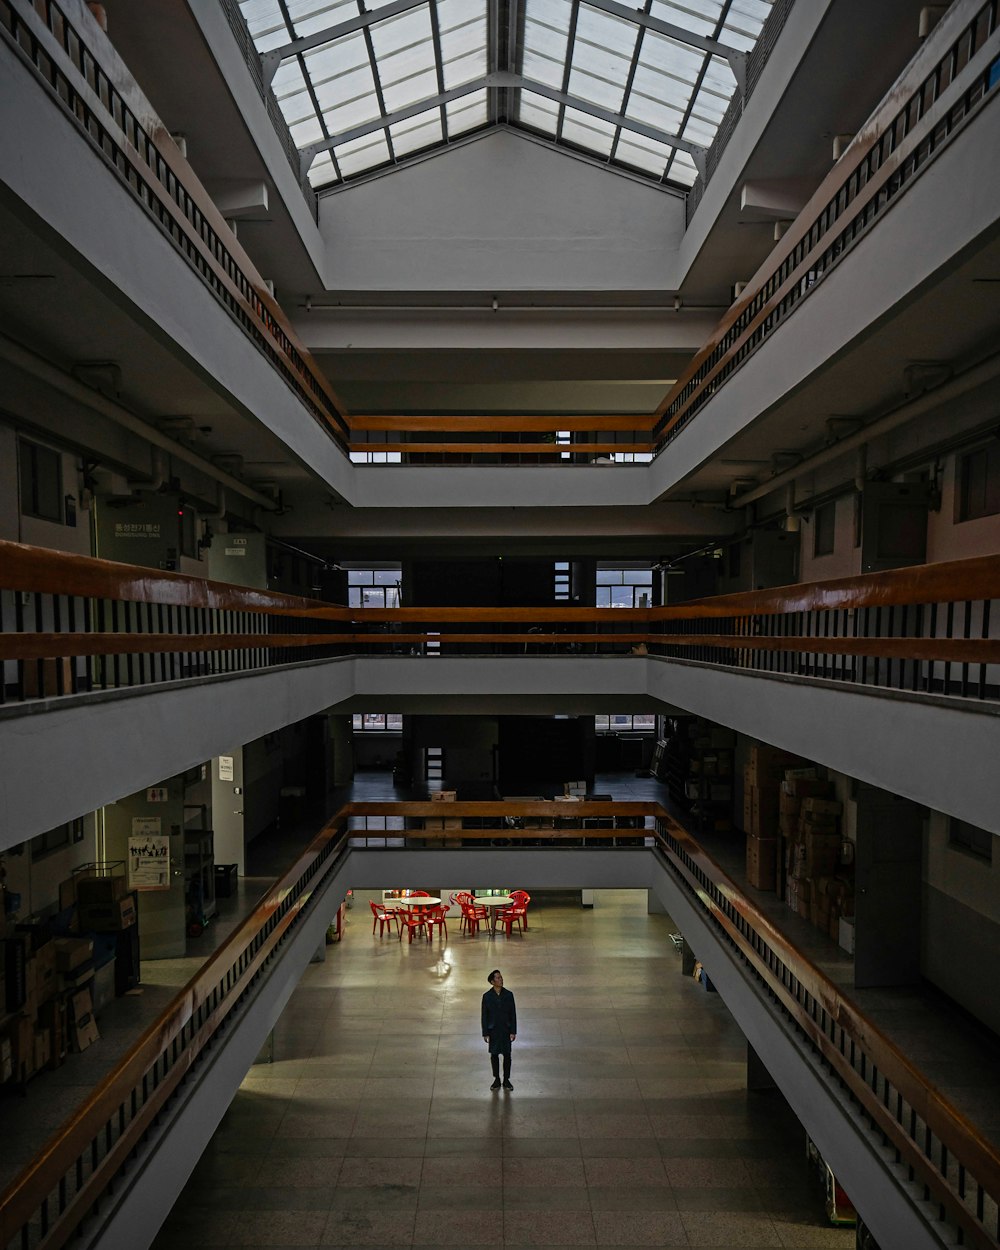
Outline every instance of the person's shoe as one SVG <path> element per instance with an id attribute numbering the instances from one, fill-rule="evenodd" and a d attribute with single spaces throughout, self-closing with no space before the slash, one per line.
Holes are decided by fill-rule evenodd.
<path id="1" fill-rule="evenodd" d="M 501 1088 L 501 1082 L 498 1076 L 492 1083 L 490 1087 L 491 1090 L 495 1090 Z"/>
<path id="2" fill-rule="evenodd" d="M 506 1090 L 513 1090 L 513 1084 L 508 1080 L 503 1080 L 503 1088 Z"/>

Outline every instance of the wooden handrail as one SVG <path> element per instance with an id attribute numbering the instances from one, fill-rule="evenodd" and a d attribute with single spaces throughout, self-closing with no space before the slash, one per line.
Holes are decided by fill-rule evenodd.
<path id="1" fill-rule="evenodd" d="M 44 12 L 29 0 L 2 0 L 4 7 L 23 24 L 54 66 L 132 167 L 185 242 L 279 358 L 288 375 L 308 394 L 310 406 L 318 409 L 332 435 L 342 444 L 350 426 L 345 407 L 294 329 L 254 265 L 107 36 L 79 0 L 49 0 Z M 135 122 L 135 137 L 83 74 L 69 51 L 68 27 Z M 247 295 L 235 281 L 226 264 L 227 255 L 247 285 Z M 75 107 L 57 91 L 52 94 L 72 116 Z M 26 63 L 37 68 L 16 41 L 11 41 Z M 212 234 L 223 255 L 204 236 L 202 226 Z M 155 156 L 141 150 L 147 139 Z M 202 221 L 193 220 L 192 208 Z M 169 184 L 175 181 L 180 194 Z"/>
<path id="2" fill-rule="evenodd" d="M 870 1116 L 974 1245 L 996 1246 L 909 1134 L 896 1122 L 888 1099 L 884 1102 L 795 993 L 792 984 L 801 988 L 865 1055 L 956 1160 L 991 1197 L 1000 1196 L 1000 1152 L 951 1103 L 821 970 L 809 961 L 751 901 L 715 861 L 659 804 L 651 802 L 432 802 L 354 802 L 343 807 L 244 921 L 128 1052 L 117 1071 L 105 1078 L 34 1160 L 0 1196 L 0 1244 L 11 1242 L 113 1118 L 151 1067 L 184 1031 L 197 1032 L 162 1080 L 163 1092 L 149 1102 L 151 1115 L 178 1084 L 247 983 L 264 964 L 284 932 L 315 890 L 303 888 L 308 877 L 366 831 L 348 831 L 349 819 L 369 816 L 545 819 L 604 817 L 653 818 L 660 848 L 691 891 Z M 557 844 L 579 836 L 598 840 L 653 832 L 644 828 L 552 830 L 534 824 L 524 829 L 462 830 L 454 833 L 471 841 L 528 837 Z M 63 1245 L 97 1193 L 85 1189 L 53 1223 L 44 1250 Z M 98 1185 L 109 1179 L 146 1125 L 137 1117 L 97 1170 Z M 278 925 L 270 924 L 290 894 L 300 892 Z M 392 837 L 422 838 L 428 835 L 422 830 L 391 830 Z M 250 956 L 237 978 L 230 975 L 245 953 Z M 791 983 L 774 966 L 775 959 L 791 972 Z M 754 941 L 746 937 L 734 916 L 754 932 Z M 224 982 L 227 991 L 217 1002 L 213 997 Z M 200 1009 L 207 1012 L 193 1030 Z"/>
<path id="3" fill-rule="evenodd" d="M 287 615 L 309 619 L 364 622 L 496 623 L 595 622 L 647 623 L 686 620 L 992 599 L 1000 597 L 1000 555 L 973 557 L 756 591 L 739 592 L 689 601 L 684 604 L 645 608 L 511 607 L 474 607 L 348 608 L 289 594 L 246 588 L 196 577 L 0 540 L 0 589 L 146 603 Z"/>
<path id="4" fill-rule="evenodd" d="M 893 127 L 944 58 L 940 34 L 954 28 L 956 42 L 968 25 L 960 26 L 956 14 L 948 14 L 936 35 L 924 44 L 796 218 L 660 404 L 656 414 L 659 441 L 679 422 L 704 393 L 713 393 L 719 374 L 738 354 L 786 296 L 808 273 L 817 256 L 822 256 L 843 231 L 846 215 L 833 214 L 829 224 L 812 243 L 807 243 L 815 228 L 886 134 Z M 907 131 L 849 203 L 852 218 L 883 189 L 926 134 L 930 133 L 954 102 L 953 78 Z M 715 354 L 717 359 L 680 407 L 664 420 L 668 412 Z M 982 44 L 976 54 L 984 70 L 995 55 L 995 39 L 987 52 Z M 736 324 L 747 318 L 737 338 L 723 351 L 719 351 Z M 969 4 L 964 7 L 972 16 L 989 6 Z M 775 282 L 783 268 L 787 270 L 784 281 Z M 801 248 L 802 255 L 797 264 L 792 261 Z M 760 305 L 751 316 L 747 316 L 756 303 Z M 760 299 L 767 288 L 767 299 Z"/>
<path id="5" fill-rule="evenodd" d="M 603 431 L 651 431 L 656 418 L 653 414 L 609 414 L 519 415 L 501 414 L 466 415 L 454 414 L 415 415 L 355 414 L 351 416 L 352 431 L 484 433 L 514 432 Z M 418 444 L 407 444 L 407 450 L 417 449 Z"/>
<path id="6" fill-rule="evenodd" d="M 290 615 L 332 608 L 327 602 L 292 595 L 237 586 L 188 575 L 0 540 L 0 589 L 171 606 Z"/>
<path id="7" fill-rule="evenodd" d="M 686 855 L 732 907 L 793 972 L 796 980 L 825 1011 L 830 1019 L 868 1055 L 872 1066 L 886 1077 L 939 1140 L 945 1143 L 960 1164 L 971 1170 L 977 1182 L 996 1200 L 1000 1199 L 1000 1150 L 934 1085 L 865 1014 L 762 913 L 683 827 L 661 808 L 657 820 L 683 848 Z M 769 969 L 756 948 L 706 894 L 700 880 L 668 848 L 668 854 L 703 907 L 710 912 L 814 1044 L 897 1149 L 901 1146 L 896 1123 L 878 1096 L 800 1004 L 780 977 L 768 975 Z M 948 1203 L 949 1213 L 978 1246 L 994 1248 L 998 1245 L 954 1198 Z M 931 1188 L 941 1187 L 942 1176 L 924 1155 L 903 1141 L 901 1153 Z"/>
<path id="8" fill-rule="evenodd" d="M 353 441 L 350 445 L 351 452 L 359 452 L 458 455 L 528 455 L 561 456 L 565 454 L 610 455 L 618 453 L 650 454 L 654 447 L 648 440 L 640 442 L 604 443 L 577 442 L 573 443 L 488 443 L 471 440 L 467 442 L 373 442 Z"/>
<path id="9" fill-rule="evenodd" d="M 254 909 L 203 965 L 157 1019 L 140 1036 L 117 1067 L 100 1082 L 29 1165 L 0 1194 L 0 1246 L 8 1245 L 50 1197 L 57 1180 L 70 1174 L 77 1161 L 104 1132 L 148 1072 L 170 1048 L 230 974 L 240 958 L 275 915 L 290 892 L 299 887 L 323 856 L 334 857 L 347 845 L 343 821 L 339 813 L 321 831 L 294 863 L 269 889 Z M 202 1026 L 202 1039 L 192 1039 L 159 1083 L 164 1094 L 149 1103 L 149 1115 L 139 1114 L 122 1135 L 114 1153 L 116 1169 L 136 1146 L 164 1101 L 182 1079 L 236 1000 L 262 967 L 309 898 L 304 895 L 292 905 L 237 975 L 230 981 L 227 993 Z M 86 1189 L 70 1207 L 61 1222 L 53 1215 L 54 1230 L 44 1243 L 47 1248 L 64 1245 L 99 1194 Z"/>

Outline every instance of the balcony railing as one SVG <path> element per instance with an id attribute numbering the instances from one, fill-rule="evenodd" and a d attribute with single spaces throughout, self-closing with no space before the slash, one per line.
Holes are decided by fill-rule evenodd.
<path id="1" fill-rule="evenodd" d="M 257 270 L 126 67 L 81 0 L 0 0 L 0 35 L 47 90 L 51 101 L 63 110 L 118 177 L 120 183 L 151 216 L 195 272 L 286 381 L 311 414 L 346 449 L 349 433 L 343 406 L 327 380 L 297 336 Z"/>
<path id="2" fill-rule="evenodd" d="M 566 840 L 602 840 L 613 855 L 656 854 L 774 1011 L 791 1026 L 825 1082 L 839 1088 L 882 1150 L 888 1149 L 908 1179 L 919 1187 L 945 1242 L 997 1249 L 999 1242 L 1000 1154 L 859 1009 L 855 1002 L 794 947 L 688 833 L 656 803 L 574 804 L 575 814 L 606 822 L 575 836 L 555 825 L 567 816 L 565 804 L 553 803 L 449 804 L 448 816 L 461 820 L 462 855 L 476 855 L 478 843 L 520 842 L 520 854 L 557 849 L 568 856 L 590 852 L 566 846 Z M 295 864 L 124 1057 L 121 1063 L 67 1120 L 45 1148 L 0 1196 L 0 1250 L 56 1250 L 66 1244 L 104 1194 L 129 1182 L 128 1174 L 156 1117 L 197 1066 L 201 1055 L 233 1024 L 241 1001 L 308 909 L 324 905 L 323 883 L 361 837 L 370 851 L 373 839 L 356 827 L 374 819 L 393 822 L 392 842 L 415 847 L 431 841 L 422 822 L 441 815 L 441 804 L 348 804 L 332 819 Z M 386 858 L 386 880 L 395 876 L 390 858 Z M 394 856 L 394 846 L 375 853 Z"/>
<path id="3" fill-rule="evenodd" d="M 523 657 L 648 655 L 724 666 L 734 670 L 981 701 L 1000 699 L 1000 556 L 980 557 L 650 608 L 353 608 L 0 541 L 0 699 L 17 701 L 271 669 L 276 665 L 360 655 L 437 658 L 443 655 Z"/>
<path id="4" fill-rule="evenodd" d="M 938 155 L 975 118 L 1000 85 L 998 0 L 958 0 L 856 137 L 660 406 L 653 434 L 657 453 L 672 440 L 821 282 L 884 217 L 887 210 L 909 190 Z"/>

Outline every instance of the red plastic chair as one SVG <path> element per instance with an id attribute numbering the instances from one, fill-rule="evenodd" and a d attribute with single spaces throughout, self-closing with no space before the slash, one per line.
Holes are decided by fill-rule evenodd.
<path id="1" fill-rule="evenodd" d="M 407 932 L 408 942 L 412 943 L 414 932 L 426 932 L 426 918 L 418 912 L 413 912 L 402 909 L 398 909 L 396 913 L 400 923 L 399 941 L 401 941 L 403 930 Z"/>
<path id="2" fill-rule="evenodd" d="M 488 924 L 488 913 L 485 906 L 468 903 L 462 903 L 462 910 L 463 917 L 462 927 L 467 936 L 477 935 L 481 924 Z"/>
<path id="3" fill-rule="evenodd" d="M 430 897 L 429 893 L 425 891 L 419 890 L 415 890 L 410 892 L 410 897 Z"/>
<path id="4" fill-rule="evenodd" d="M 396 912 L 387 908 L 382 904 L 369 900 L 373 916 L 373 934 L 374 936 L 376 923 L 379 925 L 379 936 L 382 937 L 386 927 L 391 928 L 397 923 L 398 917 Z"/>
<path id="5" fill-rule="evenodd" d="M 435 925 L 443 934 L 446 940 L 448 936 L 446 920 L 448 908 L 443 904 L 437 907 L 425 909 L 425 916 L 428 940 L 432 940 Z"/>
<path id="6" fill-rule="evenodd" d="M 523 922 L 526 916 L 526 907 L 519 904 L 512 905 L 499 910 L 496 918 L 497 926 L 505 928 L 507 938 L 511 937 L 514 923 L 517 923 L 519 933 L 523 933 Z"/>
<path id="7" fill-rule="evenodd" d="M 515 905 L 523 908 L 522 918 L 524 931 L 528 929 L 527 908 L 530 901 L 530 894 L 522 890 L 516 890 L 511 892 L 510 896 L 514 901 Z"/>

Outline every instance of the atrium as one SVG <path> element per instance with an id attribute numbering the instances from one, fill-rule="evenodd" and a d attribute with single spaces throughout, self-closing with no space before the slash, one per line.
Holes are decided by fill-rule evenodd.
<path id="1" fill-rule="evenodd" d="M 0 1246 L 150 1245 L 209 1143 L 279 1084 L 248 1071 L 269 1037 L 295 1048 L 319 994 L 333 1033 L 352 994 L 407 1001 L 407 970 L 455 967 L 449 1003 L 482 988 L 470 936 L 449 955 L 379 937 L 367 955 L 367 903 L 409 880 L 443 892 L 511 882 L 535 893 L 538 924 L 498 948 L 555 1038 L 562 1022 L 549 992 L 591 931 L 644 965 L 594 964 L 623 982 L 607 1023 L 624 1038 L 654 1006 L 657 950 L 669 979 L 704 963 L 720 1007 L 672 987 L 664 999 L 719 1045 L 716 1095 L 746 1043 L 739 1100 L 766 1084 L 852 1196 L 867 1247 L 1000 1246 L 1000 1009 L 990 973 L 1000 953 L 1000 412 L 1000 12 L 991 0 L 294 0 L 0 0 L 0 925 L 0 1096 L 27 1093 L 4 1156 Z M 77 1028 L 68 982 L 39 999 L 45 948 L 83 934 L 84 877 L 119 878 L 139 905 L 112 932 L 102 1041 L 80 1056 L 98 1089 L 29 1122 Z M 548 1055 L 552 1086 L 524 1084 L 539 1122 L 586 1122 L 586 1076 Z M 661 1131 L 650 1103 L 641 1112 L 648 1142 L 669 1138 L 655 1182 L 696 1200 L 678 1131 Z M 600 1191 L 571 1244 L 623 1244 L 595 1164 L 572 1173 Z M 695 1220 L 642 1218 L 635 1207 L 637 1244 L 721 1244 Z M 445 1010 L 424 1049 L 454 1100 L 464 1097 L 444 1059 L 463 1057 Z M 666 1078 L 624 1053 L 606 1081 L 655 1102 Z M 499 1245 L 544 1244 L 505 1195 Z M 434 1218 L 381 1227 L 394 1244 L 420 1245 Z M 349 1242 L 330 1217 L 295 1245 Z M 515 1113 L 474 1138 L 531 1136 Z M 608 917 L 560 911 L 607 889 Z M 697 1056 L 665 1026 L 656 1036 L 684 1065 Z M 596 981 L 567 986 L 559 1010 L 576 1010 Z M 321 972 L 308 966 L 330 929 L 339 938 Z M 588 1159 L 587 1130 L 553 1135 Z"/>

